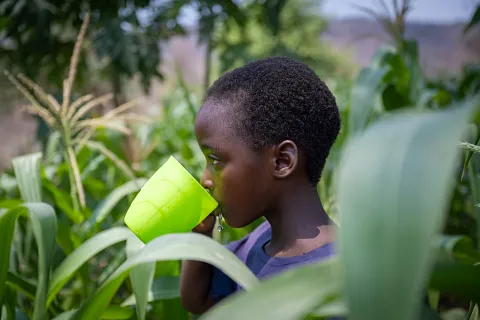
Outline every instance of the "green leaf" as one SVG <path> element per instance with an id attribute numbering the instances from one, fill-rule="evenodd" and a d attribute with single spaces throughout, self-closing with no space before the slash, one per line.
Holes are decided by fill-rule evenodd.
<path id="1" fill-rule="evenodd" d="M 136 302 L 137 319 L 141 320 L 145 320 L 146 310 L 150 289 L 152 285 L 155 269 L 155 262 L 143 264 L 133 268 L 130 272 L 130 278 Z M 133 235 L 127 239 L 127 257 L 130 258 L 139 252 L 144 246 L 143 242 Z"/>
<path id="2" fill-rule="evenodd" d="M 49 137 L 48 137 L 44 159 L 45 163 L 50 164 L 54 162 L 56 154 L 57 156 L 58 154 L 58 147 L 61 141 L 61 135 L 59 131 L 55 131 L 51 133 L 50 133 Z"/>
<path id="3" fill-rule="evenodd" d="M 18 208 L 16 208 L 0 214 L 0 230 L 3 230 L 0 233 L 0 309 L 1 307 L 1 301 L 2 303 L 6 285 L 7 273 L 9 268 L 10 258 L 11 244 L 15 227 L 15 223 L 17 219 L 21 212 Z"/>
<path id="4" fill-rule="evenodd" d="M 81 177 L 83 182 L 92 172 L 93 172 L 97 169 L 100 164 L 104 163 L 104 161 L 106 157 L 102 154 L 100 154 L 88 163 L 88 164 L 82 171 Z"/>
<path id="5" fill-rule="evenodd" d="M 462 261 L 469 264 L 473 264 L 479 260 L 479 255 L 476 251 L 474 247 L 473 240 L 465 236 L 459 235 L 455 236 L 451 235 L 441 235 L 438 240 L 439 256 L 439 260 L 444 261 L 452 261 L 457 260 Z"/>
<path id="6" fill-rule="evenodd" d="M 23 201 L 19 199 L 6 199 L 4 200 L 0 200 L 0 208 L 9 209 L 11 209 L 20 205 L 24 202 Z"/>
<path id="7" fill-rule="evenodd" d="M 474 306 L 469 318 L 467 319 L 470 320 L 480 320 L 480 315 L 479 308 L 478 304 L 474 304 L 476 305 Z"/>
<path id="8" fill-rule="evenodd" d="M 461 178 L 463 181 L 463 178 L 467 170 L 467 168 L 472 156 L 473 156 L 474 150 L 468 150 L 467 148 L 467 155 L 464 162 Z M 477 133 L 474 144 L 472 145 L 477 146 L 480 140 L 480 127 L 477 128 Z"/>
<path id="9" fill-rule="evenodd" d="M 56 225 L 56 215 L 54 209 L 50 206 L 41 202 L 41 174 L 40 170 L 42 153 L 35 153 L 15 158 L 12 161 L 17 182 L 23 199 L 26 203 L 23 207 L 27 208 L 26 215 L 30 222 L 31 229 L 37 243 L 38 257 L 38 265 L 37 290 L 35 294 L 33 316 L 33 320 L 40 319 L 44 319 L 46 315 L 46 303 L 48 286 L 55 247 Z M 24 214 L 24 210 L 18 209 Z M 26 244 L 29 245 L 29 240 Z"/>
<path id="10" fill-rule="evenodd" d="M 115 189 L 96 207 L 94 211 L 90 217 L 82 226 L 82 232 L 87 234 L 96 226 L 102 223 L 110 212 L 117 204 L 122 198 L 132 193 L 139 191 L 144 184 L 146 183 L 147 179 L 143 178 L 139 178 L 128 182 L 120 186 Z"/>
<path id="11" fill-rule="evenodd" d="M 438 307 L 440 296 L 440 292 L 436 290 L 431 289 L 427 291 L 429 305 L 431 309 L 436 310 L 438 309 Z"/>
<path id="12" fill-rule="evenodd" d="M 55 320 L 70 320 L 73 315 L 74 315 L 75 311 L 76 310 L 71 310 L 64 312 L 52 319 Z"/>
<path id="13" fill-rule="evenodd" d="M 28 209 L 29 215 L 29 219 L 33 227 L 33 232 L 36 240 L 38 251 L 38 267 L 37 290 L 35 296 L 34 305 L 33 320 L 44 319 L 46 312 L 46 304 L 49 280 L 50 276 L 52 259 L 55 248 L 56 222 L 56 216 L 53 208 L 46 204 L 42 203 L 29 203 L 25 205 Z"/>
<path id="14" fill-rule="evenodd" d="M 1 230 L 6 230 L 1 234 L 5 235 L 0 238 L 0 247 L 2 252 L 5 256 L 2 257 L 0 265 L 0 299 L 4 292 L 6 284 L 11 242 L 16 219 L 21 215 L 25 215 L 29 218 L 37 245 L 38 251 L 38 272 L 37 289 L 35 294 L 33 319 L 43 319 L 46 311 L 46 295 L 51 267 L 51 263 L 55 246 L 56 220 L 56 216 L 54 210 L 49 205 L 42 203 L 28 203 L 23 206 L 12 209 L 8 211 L 0 216 L 0 224 Z"/>
<path id="15" fill-rule="evenodd" d="M 52 275 L 49 291 L 48 293 L 47 306 L 50 304 L 65 283 L 74 276 L 75 273 L 81 266 L 98 253 L 108 247 L 119 242 L 124 241 L 133 234 L 128 228 L 122 227 L 116 227 L 99 233 L 88 240 L 81 246 L 68 255 L 66 259 L 56 268 Z"/>
<path id="16" fill-rule="evenodd" d="M 24 279 L 18 275 L 14 274 L 15 273 L 8 272 L 6 282 L 7 285 L 22 293 L 28 297 L 33 300 L 35 299 L 36 286 L 31 283 L 25 279 Z"/>
<path id="17" fill-rule="evenodd" d="M 429 287 L 446 294 L 450 294 L 460 298 L 464 298 L 476 301 L 480 301 L 480 281 L 480 266 L 468 265 L 461 263 L 437 263 L 434 267 L 429 283 Z"/>
<path id="18" fill-rule="evenodd" d="M 260 314 L 262 319 L 273 319 L 280 320 L 301 319 L 314 310 L 320 305 L 327 302 L 333 296 L 338 295 L 341 289 L 341 281 L 339 270 L 339 262 L 337 258 L 334 258 L 292 269 L 270 279 L 264 281 L 249 292 L 243 292 L 226 298 L 219 303 L 199 319 L 204 320 L 227 319 L 233 316 L 239 319 L 256 319 Z"/>
<path id="19" fill-rule="evenodd" d="M 465 310 L 461 308 L 454 308 L 449 310 L 448 310 L 441 313 L 441 320 L 468 320 L 466 317 L 467 314 Z"/>
<path id="20" fill-rule="evenodd" d="M 469 178 L 469 182 L 471 194 L 471 200 L 474 205 L 473 209 L 477 220 L 477 249 L 480 248 L 480 208 L 479 204 L 480 200 L 480 192 L 478 183 L 479 183 L 478 179 L 477 170 L 475 162 L 471 161 L 469 164 L 467 169 Z"/>
<path id="21" fill-rule="evenodd" d="M 467 103 L 445 111 L 433 113 L 403 113 L 394 115 L 369 127 L 363 135 L 357 137 L 347 146 L 340 164 L 337 195 L 340 215 L 339 247 L 346 278 L 346 290 L 349 309 L 352 319 L 415 319 L 419 314 L 422 291 L 427 282 L 436 253 L 432 245 L 433 239 L 443 225 L 446 206 L 452 187 L 454 165 L 458 158 L 457 144 L 463 133 L 473 104 Z"/>
<path id="22" fill-rule="evenodd" d="M 73 209 L 72 198 L 70 194 L 60 189 L 56 186 L 48 179 L 42 179 L 42 186 L 54 197 L 55 206 L 59 208 L 71 221 L 77 224 L 84 222 L 84 216 L 79 212 Z"/>
<path id="23" fill-rule="evenodd" d="M 410 101 L 418 101 L 424 88 L 424 81 L 422 71 L 419 60 L 418 47 L 417 41 L 411 40 L 405 40 L 403 44 L 404 50 L 403 58 L 408 68 L 409 72 L 410 79 L 409 83 L 410 89 L 409 95 Z"/>
<path id="24" fill-rule="evenodd" d="M 108 264 L 101 272 L 98 277 L 98 283 L 102 284 L 104 282 L 126 261 L 126 253 L 123 247 L 119 250 L 116 250 L 116 251 L 108 262 Z"/>
<path id="25" fill-rule="evenodd" d="M 246 266 L 230 251 L 217 242 L 210 238 L 199 234 L 190 233 L 188 234 L 171 234 L 162 236 L 155 239 L 150 242 L 137 254 L 122 264 L 110 278 L 83 304 L 75 315 L 74 319 L 91 319 L 97 314 L 101 313 L 107 306 L 118 288 L 122 283 L 132 268 L 145 263 L 149 263 L 157 261 L 176 260 L 183 260 L 185 259 L 202 261 L 214 265 L 247 290 L 253 288 L 259 282 L 256 278 Z"/>
<path id="26" fill-rule="evenodd" d="M 54 210 L 49 205 L 42 203 L 28 203 L 23 206 L 12 209 L 8 211 L 0 216 L 0 224 L 2 230 L 9 230 L 8 235 L 2 237 L 0 244 L 1 251 L 8 256 L 2 258 L 0 265 L 0 299 L 3 294 L 7 280 L 7 271 L 9 260 L 10 246 L 15 223 L 16 219 L 21 215 L 27 216 L 32 226 L 34 236 L 37 243 L 38 253 L 38 277 L 34 303 L 33 319 L 43 319 L 46 312 L 46 296 L 51 268 L 51 264 L 55 246 L 56 220 L 56 216 Z M 6 231 L 2 234 L 8 234 Z"/>
<path id="27" fill-rule="evenodd" d="M 114 153 L 103 144 L 99 142 L 95 141 L 86 141 L 82 143 L 91 149 L 99 152 L 104 156 L 112 161 L 112 163 L 128 177 L 132 179 L 135 179 L 135 175 L 131 168 L 121 159 Z"/>
<path id="28" fill-rule="evenodd" d="M 157 301 L 151 303 L 152 315 L 152 319 L 154 315 L 154 317 L 158 319 L 165 319 L 186 320 L 193 320 L 198 318 L 192 315 L 184 308 L 180 298 L 175 298 L 173 299 Z"/>
<path id="29" fill-rule="evenodd" d="M 127 319 L 131 319 L 134 313 L 132 309 L 116 306 L 111 306 L 106 309 L 102 314 L 100 318 L 101 319 L 113 319 L 118 320 Z M 59 315 L 52 320 L 70 320 L 73 315 L 75 314 L 76 310 L 69 310 Z M 91 319 L 95 319 L 97 318 L 93 318 Z"/>
<path id="30" fill-rule="evenodd" d="M 101 320 L 102 319 L 111 319 L 115 320 L 130 319 L 134 315 L 134 311 L 132 309 L 118 306 L 109 306 L 102 314 Z"/>
<path id="31" fill-rule="evenodd" d="M 319 317 L 332 317 L 341 315 L 342 316 L 346 316 L 348 313 L 348 309 L 346 303 L 346 301 L 344 301 L 343 297 L 337 297 L 327 302 L 313 312 L 313 315 Z"/>
<path id="32" fill-rule="evenodd" d="M 350 134 L 355 134 L 362 131 L 367 124 L 374 106 L 374 97 L 378 92 L 383 78 L 387 73 L 389 69 L 386 67 L 369 67 L 361 70 L 354 86 L 352 89 L 350 98 L 349 129 Z"/>
<path id="33" fill-rule="evenodd" d="M 179 298 L 180 296 L 180 278 L 177 276 L 163 276 L 153 280 L 151 288 L 149 289 L 147 301 L 150 303 L 155 301 L 168 299 Z M 136 305 L 136 300 L 135 295 L 130 295 L 122 304 L 122 306 Z"/>
<path id="34" fill-rule="evenodd" d="M 57 232 L 56 239 L 57 243 L 64 253 L 65 255 L 69 255 L 74 249 L 74 245 L 72 242 L 71 237 L 73 237 L 70 225 L 63 219 L 58 219 L 57 222 Z"/>
<path id="35" fill-rule="evenodd" d="M 41 202 L 41 180 L 40 171 L 42 155 L 41 153 L 35 153 L 23 156 L 17 157 L 12 160 L 12 164 L 14 169 L 15 175 L 20 191 L 22 198 L 23 199 L 28 202 Z"/>
<path id="36" fill-rule="evenodd" d="M 7 314 L 6 319 L 13 319 L 17 318 L 15 317 L 16 311 L 15 313 L 16 305 L 16 294 L 11 288 L 7 287 L 6 289 L 6 293 L 4 298 L 6 313 Z M 1 308 L 0 310 L 0 317 L 1 315 Z"/>

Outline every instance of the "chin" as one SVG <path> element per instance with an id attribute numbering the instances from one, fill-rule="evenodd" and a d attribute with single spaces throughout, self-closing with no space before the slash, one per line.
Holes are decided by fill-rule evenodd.
<path id="1" fill-rule="evenodd" d="M 237 221 L 234 219 L 230 219 L 229 217 L 225 216 L 224 217 L 225 221 L 228 226 L 234 228 L 242 228 L 248 225 L 249 224 L 242 223 L 241 221 Z"/>

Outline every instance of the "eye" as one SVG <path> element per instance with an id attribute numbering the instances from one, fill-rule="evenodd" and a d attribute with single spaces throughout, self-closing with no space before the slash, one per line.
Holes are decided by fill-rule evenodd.
<path id="1" fill-rule="evenodd" d="M 210 155 L 208 156 L 210 160 L 212 165 L 215 166 L 220 162 L 219 158 L 217 158 L 217 157 L 213 155 Z"/>

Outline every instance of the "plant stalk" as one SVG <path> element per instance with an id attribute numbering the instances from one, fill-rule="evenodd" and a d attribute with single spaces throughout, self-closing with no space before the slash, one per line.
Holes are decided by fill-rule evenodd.
<path id="1" fill-rule="evenodd" d="M 477 178 L 475 172 L 476 172 L 474 164 L 474 161 L 470 161 L 468 165 L 468 172 L 472 197 L 472 204 L 474 207 L 474 212 L 476 216 L 477 232 L 477 250 L 480 250 L 480 207 L 476 206 L 480 204 L 479 198 L 480 200 L 480 198 Z"/>

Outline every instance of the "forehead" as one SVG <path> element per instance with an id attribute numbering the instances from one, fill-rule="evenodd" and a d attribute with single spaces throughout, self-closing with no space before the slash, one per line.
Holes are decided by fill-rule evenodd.
<path id="1" fill-rule="evenodd" d="M 207 144 L 213 140 L 221 139 L 223 138 L 238 139 L 235 128 L 235 116 L 230 107 L 221 105 L 221 102 L 211 102 L 207 101 L 198 112 L 194 123 L 195 133 L 198 141 L 202 144 Z"/>

